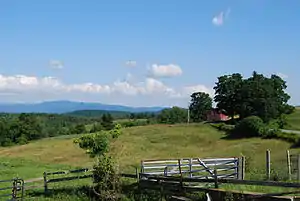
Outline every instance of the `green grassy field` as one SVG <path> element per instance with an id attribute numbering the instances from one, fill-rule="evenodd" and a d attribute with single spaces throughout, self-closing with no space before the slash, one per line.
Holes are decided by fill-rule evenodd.
<path id="1" fill-rule="evenodd" d="M 279 162 L 283 160 L 285 156 L 285 150 L 290 148 L 290 144 L 286 142 L 278 140 L 256 138 L 233 140 L 221 139 L 226 135 L 216 130 L 210 126 L 202 125 L 171 125 L 153 125 L 138 127 L 126 128 L 120 137 L 111 147 L 111 152 L 117 159 L 120 164 L 121 168 L 127 171 L 132 171 L 134 166 L 139 165 L 141 160 L 148 159 L 174 158 L 191 157 L 223 157 L 244 155 L 251 158 L 250 163 L 252 162 L 255 167 L 264 166 L 265 153 L 266 149 L 271 149 L 272 153 L 273 162 Z M 73 137 L 78 137 L 78 135 L 73 136 L 68 136 L 45 139 L 30 143 L 26 145 L 4 148 L 0 148 L 1 161 L 17 159 L 28 160 L 39 163 L 46 164 L 65 165 L 75 167 L 82 167 L 91 166 L 93 162 L 77 145 L 73 144 Z"/>
<path id="2" fill-rule="evenodd" d="M 296 130 L 300 130 L 300 107 L 296 107 L 296 109 L 294 113 L 290 115 L 287 116 L 287 120 L 289 125 L 285 128 L 287 129 Z"/>
<path id="3" fill-rule="evenodd" d="M 126 128 L 117 141 L 112 144 L 110 152 L 115 156 L 120 165 L 120 169 L 124 172 L 130 173 L 134 173 L 134 167 L 139 165 L 141 160 L 149 159 L 153 159 L 203 157 L 228 157 L 245 155 L 246 159 L 247 169 L 258 170 L 257 174 L 247 174 L 248 177 L 254 178 L 260 174 L 264 174 L 265 162 L 265 153 L 266 149 L 271 149 L 272 166 L 275 170 L 282 171 L 286 169 L 286 150 L 289 149 L 294 153 L 300 152 L 300 149 L 290 149 L 291 144 L 280 140 L 255 138 L 234 140 L 222 139 L 226 135 L 208 125 L 201 124 L 197 125 L 190 125 L 154 125 Z M 32 178 L 41 177 L 44 171 L 65 170 L 80 167 L 92 167 L 93 161 L 77 145 L 73 144 L 73 137 L 79 137 L 77 136 L 68 136 L 45 139 L 30 143 L 26 145 L 4 148 L 0 148 L 0 179 L 6 179 L 18 176 L 26 180 Z M 56 201 L 61 199 L 55 197 Z"/>

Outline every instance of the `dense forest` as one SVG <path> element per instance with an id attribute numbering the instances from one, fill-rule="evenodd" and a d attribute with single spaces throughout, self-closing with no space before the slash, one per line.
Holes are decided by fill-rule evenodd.
<path id="1" fill-rule="evenodd" d="M 115 111 L 97 110 L 78 110 L 76 111 L 70 112 L 64 114 L 68 116 L 85 117 L 90 117 L 94 118 L 96 117 L 100 117 L 104 114 L 110 113 L 109 114 L 115 119 L 146 119 L 154 117 L 158 114 L 160 113 L 158 112 L 145 112 L 133 113 L 121 111 Z"/>
<path id="2" fill-rule="evenodd" d="M 127 127 L 145 125 L 155 121 L 150 121 L 150 119 L 155 119 L 155 114 L 149 113 L 131 113 L 112 111 L 114 112 L 108 111 L 85 110 L 83 111 L 76 111 L 70 114 L 52 114 L 30 113 L 13 114 L 5 113 L 0 113 L 0 146 L 9 146 L 15 144 L 25 144 L 30 141 L 49 137 L 53 137 L 63 135 L 90 133 L 96 132 L 102 130 L 109 130 L 113 128 L 115 119 L 120 121 L 120 123 L 123 127 Z M 119 119 L 127 119 L 125 120 L 121 120 Z"/>
<path id="3" fill-rule="evenodd" d="M 96 118 L 82 118 L 63 115 L 49 114 L 35 114 L 31 113 L 13 114 L 6 114 L 2 113 L 0 116 L 0 146 L 7 146 L 13 144 L 24 144 L 31 140 L 35 140 L 47 137 L 51 137 L 55 136 L 73 134 L 77 134 L 86 132 L 85 125 L 101 120 Z"/>

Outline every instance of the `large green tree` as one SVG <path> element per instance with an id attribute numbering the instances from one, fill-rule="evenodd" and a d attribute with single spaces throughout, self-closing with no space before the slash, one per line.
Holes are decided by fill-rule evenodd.
<path id="1" fill-rule="evenodd" d="M 113 118 L 110 113 L 106 113 L 108 114 L 104 114 L 102 115 L 102 119 L 101 123 L 102 127 L 106 130 L 110 130 L 114 128 Z"/>
<path id="2" fill-rule="evenodd" d="M 243 106 L 241 105 L 242 101 L 242 97 L 241 91 L 243 83 L 243 79 L 242 75 L 238 73 L 235 73 L 231 75 L 225 75 L 218 77 L 218 81 L 216 83 L 215 88 L 214 86 L 215 94 L 214 100 L 217 104 L 217 108 L 222 109 L 227 116 L 233 117 L 237 114 L 239 113 L 239 109 Z"/>
<path id="3" fill-rule="evenodd" d="M 237 114 L 240 115 L 241 119 L 253 115 L 258 116 L 266 122 L 272 119 L 278 118 L 283 114 L 290 113 L 294 108 L 290 106 L 287 103 L 290 97 L 285 91 L 287 87 L 286 83 L 283 79 L 276 75 L 272 75 L 269 78 L 265 76 L 254 71 L 251 77 L 244 79 L 241 75 L 236 73 L 231 75 L 226 75 L 219 77 L 215 87 L 215 97 L 214 99 L 217 104 L 218 108 L 223 110 L 232 117 Z"/>
<path id="4" fill-rule="evenodd" d="M 207 112 L 212 109 L 212 99 L 209 95 L 209 94 L 202 92 L 196 92 L 191 95 L 191 102 L 189 107 L 190 113 L 190 117 L 193 122 L 199 122 L 205 120 L 206 120 Z"/>

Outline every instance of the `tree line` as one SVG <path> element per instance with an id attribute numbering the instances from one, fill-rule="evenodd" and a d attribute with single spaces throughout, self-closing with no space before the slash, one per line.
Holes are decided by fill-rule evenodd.
<path id="1" fill-rule="evenodd" d="M 48 137 L 53 137 L 63 135 L 78 134 L 87 133 L 88 131 L 86 125 L 91 124 L 99 124 L 100 127 L 92 128 L 96 132 L 100 130 L 108 130 L 112 129 L 114 124 L 112 116 L 109 114 L 103 114 L 102 117 L 94 118 L 77 117 L 64 115 L 52 114 L 45 114 L 25 113 L 20 114 L 0 114 L 0 146 L 9 146 L 15 144 L 25 144 L 30 141 Z"/>
<path id="2" fill-rule="evenodd" d="M 287 84 L 281 77 L 274 75 L 267 77 L 254 71 L 249 78 L 244 78 L 240 73 L 235 73 L 218 77 L 214 87 L 215 94 L 213 98 L 209 96 L 209 94 L 202 92 L 196 92 L 191 95 L 189 108 L 190 114 L 190 120 L 193 122 L 199 122 L 207 120 L 207 115 L 213 108 L 213 101 L 215 102 L 217 111 L 230 117 L 231 119 L 231 123 L 235 123 L 245 118 L 252 116 L 258 116 L 263 122 L 267 123 L 275 119 L 282 120 L 285 114 L 289 114 L 294 111 L 294 107 L 288 104 L 290 97 L 286 92 Z M 157 118 L 159 123 L 182 123 L 187 122 L 188 114 L 187 109 L 177 107 L 173 107 L 162 111 Z"/>

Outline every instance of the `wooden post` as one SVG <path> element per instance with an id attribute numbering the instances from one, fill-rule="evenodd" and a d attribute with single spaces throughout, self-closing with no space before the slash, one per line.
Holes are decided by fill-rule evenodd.
<path id="1" fill-rule="evenodd" d="M 271 174 L 271 161 L 270 154 L 270 150 L 267 150 L 266 153 L 266 170 L 267 180 L 270 180 Z"/>
<path id="2" fill-rule="evenodd" d="M 240 171 L 239 168 L 240 170 L 240 165 L 241 161 L 240 157 L 238 158 L 237 159 L 235 163 L 236 170 L 235 168 L 236 179 L 240 180 L 241 179 L 240 175 Z"/>
<path id="3" fill-rule="evenodd" d="M 160 189 L 160 193 L 161 197 L 160 201 L 163 201 L 164 193 L 162 182 L 163 181 L 159 180 Z"/>
<path id="4" fill-rule="evenodd" d="M 287 161 L 288 175 L 289 180 L 291 180 L 291 165 L 290 152 L 291 151 L 287 150 Z"/>
<path id="5" fill-rule="evenodd" d="M 192 170 L 192 166 L 193 160 L 191 157 L 189 160 L 189 177 L 192 178 L 193 177 Z"/>
<path id="6" fill-rule="evenodd" d="M 242 173 L 241 178 L 243 181 L 245 178 L 245 162 L 246 160 L 245 156 L 242 156 L 242 170 L 240 171 L 242 171 L 241 175 Z"/>
<path id="7" fill-rule="evenodd" d="M 16 200 L 17 194 L 17 179 L 14 179 L 13 181 L 12 196 L 12 200 Z"/>
<path id="8" fill-rule="evenodd" d="M 180 179 L 181 191 L 183 188 L 183 181 L 182 180 L 183 178 L 181 166 L 181 159 L 178 159 L 179 170 L 180 174 Z"/>
<path id="9" fill-rule="evenodd" d="M 164 176 L 167 177 L 168 175 L 168 167 L 167 165 L 164 169 Z"/>
<path id="10" fill-rule="evenodd" d="M 217 169 L 214 169 L 214 176 L 215 184 L 215 188 L 218 188 L 218 182 Z"/>
<path id="11" fill-rule="evenodd" d="M 139 183 L 139 176 L 138 167 L 136 167 L 135 170 L 136 171 L 136 175 L 137 183 Z"/>
<path id="12" fill-rule="evenodd" d="M 48 192 L 47 178 L 47 173 L 45 172 L 43 173 L 44 183 L 44 193 L 47 194 Z"/>
<path id="13" fill-rule="evenodd" d="M 299 182 L 300 180 L 300 154 L 298 154 L 297 159 L 297 178 Z"/>
<path id="14" fill-rule="evenodd" d="M 143 175 L 144 173 L 144 161 L 142 159 L 141 164 L 141 171 L 140 171 Z"/>

